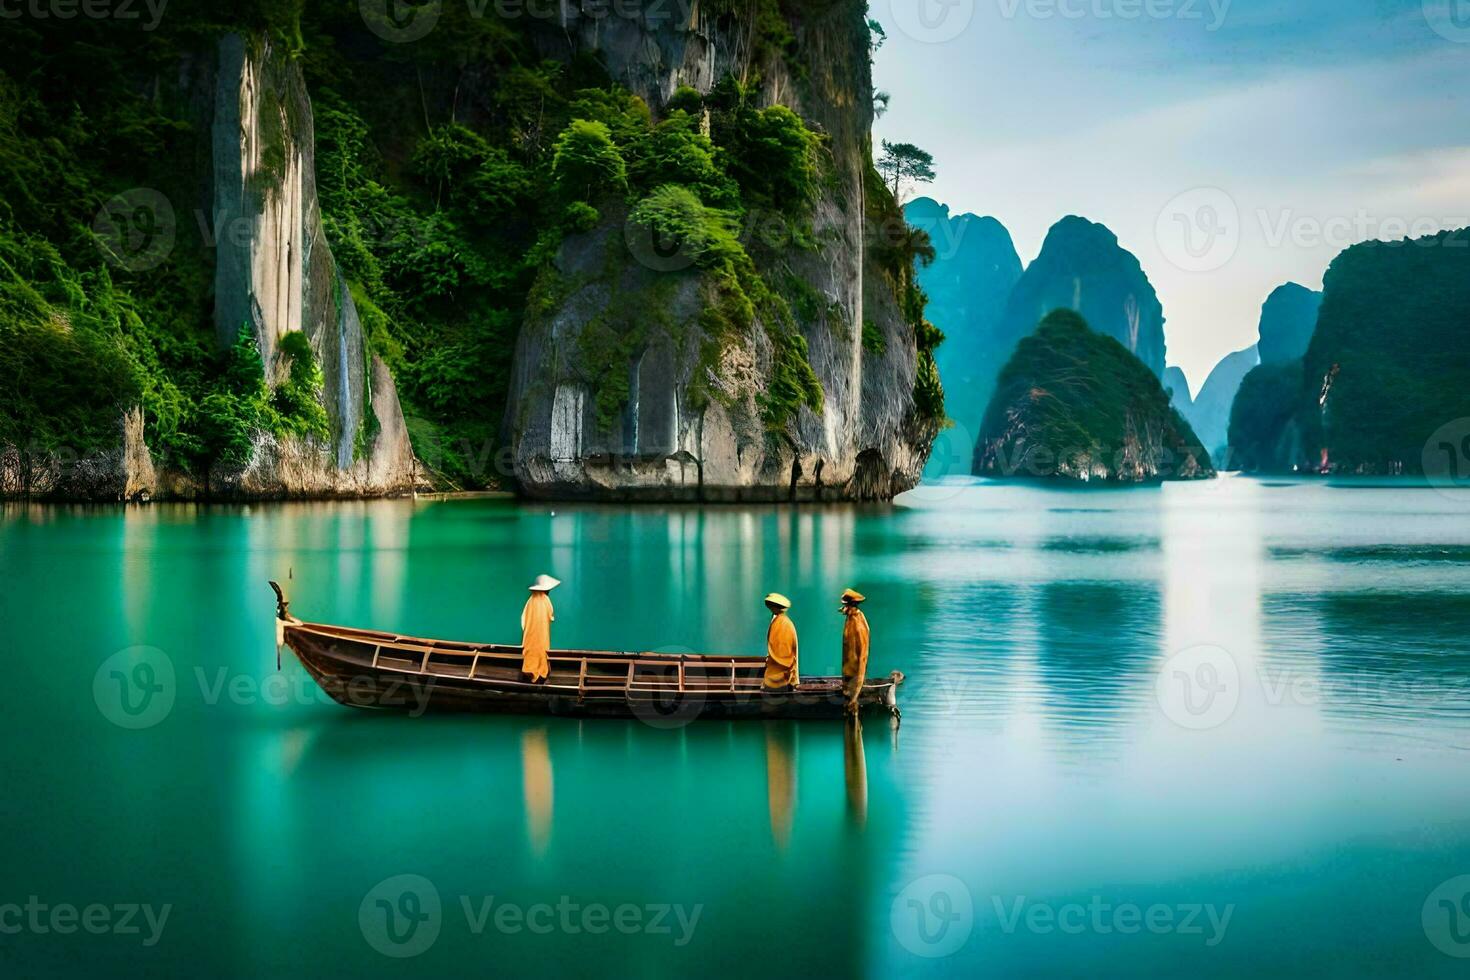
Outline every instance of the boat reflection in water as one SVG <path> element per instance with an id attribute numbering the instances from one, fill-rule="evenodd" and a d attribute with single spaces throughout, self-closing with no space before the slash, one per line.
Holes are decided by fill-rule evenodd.
<path id="1" fill-rule="evenodd" d="M 765 733 L 769 812 L 773 839 L 779 849 L 784 850 L 789 842 L 792 828 L 794 804 L 796 795 L 796 772 L 793 747 L 794 731 L 790 724 L 767 722 Z"/>
<path id="2" fill-rule="evenodd" d="M 526 728 L 521 737 L 522 773 L 527 832 L 532 851 L 538 856 L 545 856 L 550 841 L 553 810 L 553 778 L 546 727 Z"/>
<path id="3" fill-rule="evenodd" d="M 844 773 L 848 815 L 852 824 L 860 829 L 866 825 L 868 808 L 868 790 L 866 762 L 862 738 L 862 723 L 856 715 L 847 720 L 844 726 Z"/>

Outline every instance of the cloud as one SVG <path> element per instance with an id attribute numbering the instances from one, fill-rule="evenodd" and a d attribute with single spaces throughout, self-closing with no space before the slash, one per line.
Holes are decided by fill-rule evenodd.
<path id="1" fill-rule="evenodd" d="M 883 136 L 909 138 L 935 153 L 941 173 L 931 195 L 957 209 L 996 215 L 1010 230 L 1024 261 L 1034 257 L 1050 224 L 1071 212 L 1106 223 L 1143 264 L 1165 305 L 1170 356 L 1197 385 L 1221 357 L 1254 342 L 1260 305 L 1273 287 L 1291 279 L 1315 287 L 1340 249 L 1379 230 L 1430 229 L 1470 209 L 1470 50 L 1431 35 L 1418 4 L 1380 3 L 1369 18 L 1328 17 L 1325 5 L 1307 4 L 1322 20 L 1299 16 L 1275 42 L 1256 38 L 1255 32 L 1282 26 L 1285 6 L 1238 3 L 1227 29 L 1178 51 L 1153 49 L 1136 37 L 1098 41 L 1090 57 L 1074 60 L 1064 45 L 1041 56 L 1032 48 L 1036 24 L 979 43 L 1003 62 L 1027 58 L 1048 68 L 1008 80 L 995 64 L 981 61 L 989 77 L 980 93 L 943 75 L 956 52 L 934 54 L 920 67 L 880 67 L 880 83 L 895 94 L 894 109 L 882 122 Z M 1171 266 L 1153 236 L 1160 209 L 1179 193 L 1200 187 L 1220 187 L 1235 201 L 1242 216 L 1241 248 L 1225 268 L 1190 274 Z M 1098 67 L 1131 49 L 1156 66 L 1176 61 L 1167 79 Z M 1327 64 L 1296 45 L 1351 46 L 1355 57 Z"/>

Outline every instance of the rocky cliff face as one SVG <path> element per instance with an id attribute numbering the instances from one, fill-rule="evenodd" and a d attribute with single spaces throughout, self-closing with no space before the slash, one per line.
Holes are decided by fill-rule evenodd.
<path id="1" fill-rule="evenodd" d="M 1263 306 L 1260 320 L 1258 348 L 1261 364 L 1279 364 L 1300 359 L 1305 354 L 1315 329 L 1324 294 L 1293 283 L 1286 283 L 1273 291 Z"/>
<path id="2" fill-rule="evenodd" d="M 1188 423 L 1175 411 L 1157 377 L 1117 341 L 1091 330 L 1083 318 L 1069 310 L 1057 310 L 1046 316 L 1033 334 L 1023 339 L 1001 373 L 976 449 L 974 472 L 982 476 L 1047 478 L 1127 483 L 1206 478 L 1215 475 L 1210 460 Z"/>
<path id="3" fill-rule="evenodd" d="M 1018 341 L 1032 332 L 1041 318 L 1056 309 L 1070 309 L 1080 314 L 1095 331 L 1117 340 L 1159 378 L 1165 370 L 1164 316 L 1160 302 L 1137 258 L 1119 245 L 1117 238 L 1107 227 L 1076 216 L 1067 216 L 1050 229 L 1038 257 L 1026 269 L 1011 294 L 998 334 L 1007 357 Z"/>
<path id="4" fill-rule="evenodd" d="M 1193 402 L 1187 378 L 1182 369 L 1176 366 L 1168 366 L 1161 380 L 1165 390 L 1169 393 L 1172 405 L 1183 415 L 1187 418 Z"/>
<path id="5" fill-rule="evenodd" d="M 330 444 L 262 435 L 249 462 L 241 469 L 221 470 L 210 475 L 210 492 L 249 495 L 366 495 L 408 490 L 413 486 L 413 456 L 393 381 L 382 361 L 367 351 L 359 315 L 324 234 L 316 193 L 313 111 L 298 65 L 272 49 L 270 41 L 233 34 L 220 40 L 212 133 L 214 209 L 217 244 L 215 275 L 215 322 L 221 346 L 230 344 L 244 325 L 250 328 L 265 364 L 268 384 L 282 382 L 288 365 L 279 354 L 279 340 L 290 331 L 304 331 L 324 377 L 323 396 L 331 423 Z"/>
<path id="6" fill-rule="evenodd" d="M 1259 397 L 1277 385 L 1262 383 L 1244 390 L 1243 381 L 1259 365 L 1276 367 L 1299 361 L 1306 350 L 1315 327 L 1322 296 L 1295 283 L 1288 283 L 1273 290 L 1263 305 L 1258 331 L 1258 344 L 1226 356 L 1211 373 L 1193 406 L 1185 415 L 1221 465 L 1234 465 L 1227 457 L 1227 444 L 1253 458 L 1261 453 L 1259 447 L 1234 447 L 1230 440 L 1230 423 L 1234 405 L 1242 390 L 1252 392 L 1251 397 Z"/>
<path id="7" fill-rule="evenodd" d="M 726 76 L 759 81 L 757 102 L 789 106 L 826 137 L 827 178 L 811 215 L 815 248 L 750 249 L 756 263 L 771 281 L 793 281 L 822 315 L 799 326 L 823 394 L 820 412 L 803 405 L 790 423 L 773 432 L 759 409 L 778 353 L 760 323 L 737 337 L 715 336 L 700 317 L 714 302 L 709 281 L 688 263 L 662 254 L 619 214 L 589 233 L 567 237 L 542 285 L 554 300 L 530 313 L 518 340 L 506 425 L 514 446 L 514 476 L 525 492 L 539 496 L 665 499 L 885 499 L 916 484 L 938 424 L 915 409 L 918 356 L 913 328 L 900 312 L 893 288 L 871 258 L 865 204 L 872 108 L 868 35 L 861 5 L 847 2 L 814 5 L 791 18 L 792 43 L 752 64 L 752 30 L 707 3 L 691 5 L 688 21 L 658 17 L 581 18 L 572 10 L 544 41 L 547 52 L 596 55 L 611 75 L 659 112 L 680 85 L 705 93 Z M 610 304 L 632 302 L 645 308 L 629 358 L 612 369 L 626 384 L 627 398 L 616 418 L 600 417 L 591 380 L 586 331 Z"/>
<path id="8" fill-rule="evenodd" d="M 909 223 L 929 234 L 937 255 L 933 262 L 919 271 L 919 283 L 929 295 L 928 318 L 946 334 L 946 340 L 935 356 L 946 387 L 947 414 L 963 431 L 967 459 L 994 386 L 994 378 L 1010 352 L 997 339 L 997 330 L 1010 295 L 1022 273 L 1022 266 L 1009 232 L 997 219 L 970 214 L 952 215 L 948 207 L 926 197 L 912 201 L 904 208 Z"/>
<path id="9" fill-rule="evenodd" d="M 176 440 L 171 464 L 164 465 L 147 444 L 155 436 L 136 387 L 120 407 L 114 447 L 95 450 L 107 437 L 92 440 L 87 453 L 0 446 L 0 494 L 96 500 L 226 497 L 366 496 L 408 491 L 415 483 L 415 463 L 393 381 L 383 363 L 368 351 L 358 313 L 323 232 L 316 194 L 313 115 L 298 61 L 274 49 L 265 34 L 237 33 L 200 45 L 192 34 L 150 51 L 176 78 L 151 80 L 151 98 L 172 113 L 167 125 L 190 135 L 180 151 L 130 161 L 145 201 L 164 201 L 179 218 L 179 230 L 153 265 L 119 263 L 118 282 L 146 296 L 162 281 L 182 284 L 157 291 L 171 300 L 153 307 L 132 297 L 125 301 L 140 357 L 164 358 L 150 346 L 140 318 L 164 322 L 181 332 L 198 327 L 200 334 L 170 338 L 171 346 L 198 353 L 187 371 L 209 370 L 210 348 L 229 349 L 245 329 L 261 355 L 265 384 L 273 390 L 290 375 L 292 358 L 280 351 L 282 338 L 298 332 L 306 337 L 322 383 L 307 386 L 324 408 L 327 424 L 314 435 L 273 434 L 254 406 L 265 396 L 230 393 L 249 451 L 203 469 L 200 433 L 222 415 L 206 415 L 175 390 L 164 406 L 174 427 L 187 415 L 195 448 L 181 451 Z M 193 320 L 193 303 L 205 307 L 209 271 L 213 271 L 214 343 L 203 337 L 207 324 Z M 153 385 L 183 384 L 188 379 L 154 377 Z M 99 347 L 118 342 L 116 328 Z M 160 413 L 156 399 L 147 411 Z"/>

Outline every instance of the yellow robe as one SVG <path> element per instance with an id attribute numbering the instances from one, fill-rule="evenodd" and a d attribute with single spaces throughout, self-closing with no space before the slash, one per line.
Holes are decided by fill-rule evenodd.
<path id="1" fill-rule="evenodd" d="M 768 651 L 763 684 L 767 690 L 799 685 L 797 632 L 790 618 L 783 612 L 774 616 L 769 627 L 767 641 Z"/>
<path id="2" fill-rule="evenodd" d="M 528 600 L 521 616 L 523 657 L 522 673 L 530 675 L 532 682 L 540 682 L 549 675 L 550 626 L 554 619 L 554 610 L 548 594 L 535 591 Z"/>
<path id="3" fill-rule="evenodd" d="M 842 611 L 847 618 L 843 632 L 842 672 L 844 694 L 850 707 L 855 707 L 864 682 L 869 655 L 870 635 L 869 625 L 863 613 L 858 608 L 847 608 Z"/>

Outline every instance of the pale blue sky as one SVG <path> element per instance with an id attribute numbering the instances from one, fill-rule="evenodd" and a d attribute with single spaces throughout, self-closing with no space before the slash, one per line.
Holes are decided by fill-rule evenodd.
<path id="1" fill-rule="evenodd" d="M 871 11 L 890 35 L 876 63 L 877 86 L 892 93 L 892 109 L 877 125 L 877 136 L 917 143 L 934 153 L 940 177 L 922 191 L 961 211 L 994 215 L 1009 228 L 1025 264 L 1035 257 L 1050 224 L 1074 212 L 1108 225 L 1141 260 L 1164 305 L 1170 363 L 1183 367 L 1195 392 L 1219 358 L 1254 342 L 1260 306 L 1272 288 L 1291 279 L 1317 289 L 1327 265 L 1343 247 L 1366 238 L 1397 238 L 1470 225 L 1470 0 L 872 0 Z"/>

